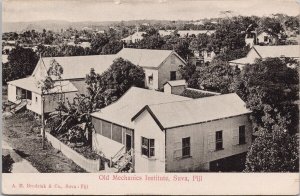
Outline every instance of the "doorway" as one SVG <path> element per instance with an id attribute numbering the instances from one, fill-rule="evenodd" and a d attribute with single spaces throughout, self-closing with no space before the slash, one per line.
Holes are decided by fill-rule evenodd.
<path id="1" fill-rule="evenodd" d="M 126 152 L 129 151 L 132 147 L 132 139 L 131 135 L 127 134 L 126 135 Z"/>

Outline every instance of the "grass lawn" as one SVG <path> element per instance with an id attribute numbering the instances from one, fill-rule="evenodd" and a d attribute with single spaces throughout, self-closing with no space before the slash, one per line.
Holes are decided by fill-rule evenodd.
<path id="1" fill-rule="evenodd" d="M 64 173 L 87 172 L 77 165 L 71 160 L 67 158 L 60 152 L 55 149 L 46 141 L 46 147 L 44 151 L 42 148 L 42 139 L 40 135 L 39 122 L 35 119 L 34 119 L 32 114 L 28 112 L 23 112 L 7 118 L 3 118 L 2 136 L 3 140 L 7 142 L 21 157 L 29 161 L 39 172 L 44 173 Z M 3 100 L 4 102 L 6 97 L 2 95 Z"/>

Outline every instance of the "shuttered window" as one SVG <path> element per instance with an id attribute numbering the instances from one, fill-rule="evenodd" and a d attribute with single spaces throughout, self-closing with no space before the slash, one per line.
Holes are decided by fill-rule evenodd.
<path id="1" fill-rule="evenodd" d="M 245 144 L 246 143 L 245 130 L 245 126 L 243 125 L 244 126 L 239 126 L 239 144 Z"/>
<path id="2" fill-rule="evenodd" d="M 222 131 L 217 131 L 216 134 L 216 150 L 222 150 L 223 148 L 223 136 Z"/>
<path id="3" fill-rule="evenodd" d="M 148 157 L 152 157 L 155 156 L 155 141 L 154 139 L 150 139 L 143 137 L 141 137 L 141 149 L 142 155 L 144 155 Z"/>
<path id="4" fill-rule="evenodd" d="M 182 138 L 182 157 L 186 157 L 190 156 L 190 137 L 186 137 L 188 138 Z"/>

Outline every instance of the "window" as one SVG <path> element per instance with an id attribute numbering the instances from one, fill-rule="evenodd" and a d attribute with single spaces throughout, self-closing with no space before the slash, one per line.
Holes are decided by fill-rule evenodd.
<path id="1" fill-rule="evenodd" d="M 222 131 L 217 131 L 216 134 L 216 150 L 222 150 L 223 148 L 223 142 Z"/>
<path id="2" fill-rule="evenodd" d="M 153 84 L 153 75 L 152 73 L 149 77 L 148 75 L 148 82 L 149 84 Z"/>
<path id="3" fill-rule="evenodd" d="M 239 126 L 239 144 L 245 144 L 245 138 L 246 140 L 245 135 L 245 126 Z"/>
<path id="4" fill-rule="evenodd" d="M 155 156 L 155 140 L 153 139 L 149 139 L 144 137 L 140 137 L 142 138 L 142 142 L 141 140 L 142 144 L 141 147 L 142 155 L 144 155 L 148 157 L 152 157 Z"/>
<path id="5" fill-rule="evenodd" d="M 268 36 L 264 36 L 264 42 L 267 42 L 268 40 Z"/>
<path id="6" fill-rule="evenodd" d="M 186 137 L 188 138 L 182 138 L 182 157 L 186 157 L 190 156 L 190 137 Z"/>
<path id="7" fill-rule="evenodd" d="M 207 57 L 210 58 L 211 56 L 211 52 L 207 52 Z"/>
<path id="8" fill-rule="evenodd" d="M 176 80 L 176 71 L 171 71 L 170 74 L 170 80 L 173 81 L 171 80 Z"/>

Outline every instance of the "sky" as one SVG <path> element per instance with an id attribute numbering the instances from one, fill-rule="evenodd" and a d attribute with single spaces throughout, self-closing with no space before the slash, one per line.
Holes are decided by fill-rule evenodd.
<path id="1" fill-rule="evenodd" d="M 221 11 L 232 11 L 232 15 L 248 15 L 266 16 L 277 13 L 282 13 L 294 16 L 300 14 L 300 0 L 3 0 L 2 10 L 3 8 L 2 17 L 4 22 L 22 22 L 46 20 L 62 20 L 74 22 L 81 21 L 112 21 L 148 19 L 171 20 L 196 20 L 204 18 L 218 17 L 222 17 Z"/>

